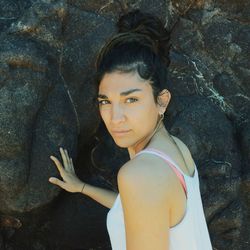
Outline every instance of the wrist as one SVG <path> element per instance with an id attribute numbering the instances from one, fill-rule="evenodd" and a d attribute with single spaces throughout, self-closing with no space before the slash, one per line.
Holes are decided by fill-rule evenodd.
<path id="1" fill-rule="evenodd" d="M 80 193 L 83 193 L 83 191 L 86 185 L 86 183 L 83 183 L 81 189 Z"/>

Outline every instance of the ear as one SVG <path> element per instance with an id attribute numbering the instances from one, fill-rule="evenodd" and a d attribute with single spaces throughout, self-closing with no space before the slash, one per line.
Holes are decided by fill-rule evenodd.
<path id="1" fill-rule="evenodd" d="M 165 113 L 167 107 L 169 103 L 171 98 L 171 94 L 167 89 L 163 89 L 159 94 L 157 98 L 157 103 L 158 101 L 157 107 L 158 105 L 159 114 L 161 114 Z"/>

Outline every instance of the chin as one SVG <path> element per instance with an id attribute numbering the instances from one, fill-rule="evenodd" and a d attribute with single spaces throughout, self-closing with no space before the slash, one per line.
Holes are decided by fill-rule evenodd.
<path id="1" fill-rule="evenodd" d="M 130 147 L 130 144 L 123 143 L 121 142 L 116 142 L 115 140 L 115 144 L 119 147 L 122 148 L 126 148 Z"/>
<path id="2" fill-rule="evenodd" d="M 128 148 L 132 146 L 133 145 L 135 144 L 130 142 L 129 142 L 125 140 L 118 140 L 120 139 L 116 140 L 113 138 L 114 141 L 117 146 L 121 148 Z"/>

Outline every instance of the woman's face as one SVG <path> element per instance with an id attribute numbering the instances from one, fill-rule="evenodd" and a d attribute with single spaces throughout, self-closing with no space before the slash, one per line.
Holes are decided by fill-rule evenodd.
<path id="1" fill-rule="evenodd" d="M 112 73 L 106 73 L 100 83 L 98 98 L 100 114 L 109 132 L 118 146 L 124 148 L 132 147 L 139 140 L 152 133 L 157 123 L 159 112 L 158 106 L 154 101 L 152 86 L 146 81 L 140 78 L 139 73 L 126 73 L 114 72 Z"/>

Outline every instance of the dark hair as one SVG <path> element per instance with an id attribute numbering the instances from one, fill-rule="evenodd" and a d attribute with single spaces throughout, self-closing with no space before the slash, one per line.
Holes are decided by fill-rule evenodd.
<path id="1" fill-rule="evenodd" d="M 155 102 L 157 102 L 157 97 L 161 90 L 167 87 L 167 69 L 169 64 L 169 60 L 168 56 L 170 44 L 169 43 L 169 34 L 159 18 L 148 13 L 143 13 L 137 9 L 121 16 L 117 22 L 118 32 L 119 33 L 110 38 L 105 45 L 101 49 L 98 54 L 95 65 L 96 67 L 96 78 L 98 87 L 105 73 L 111 73 L 116 71 L 124 73 L 137 72 L 142 79 L 150 81 L 153 91 Z"/>

